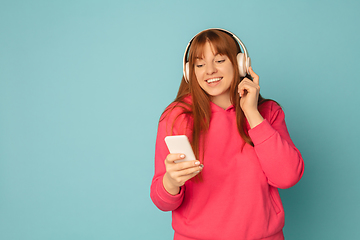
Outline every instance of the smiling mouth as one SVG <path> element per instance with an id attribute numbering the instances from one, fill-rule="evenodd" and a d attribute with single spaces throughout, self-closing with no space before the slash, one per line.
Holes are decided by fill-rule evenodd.
<path id="1" fill-rule="evenodd" d="M 220 78 L 214 78 L 206 80 L 207 83 L 212 83 L 220 81 L 222 78 L 223 77 L 218 77 Z"/>

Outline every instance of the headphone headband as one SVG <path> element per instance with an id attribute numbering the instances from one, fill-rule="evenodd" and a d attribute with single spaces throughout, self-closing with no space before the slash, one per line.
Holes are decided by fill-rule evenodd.
<path id="1" fill-rule="evenodd" d="M 219 28 L 212 28 L 201 31 L 200 33 L 207 30 L 218 30 L 226 33 L 233 37 L 241 48 L 243 49 L 244 53 L 243 52 L 245 59 L 245 66 L 246 70 L 245 70 L 247 73 L 247 68 L 249 68 L 251 64 L 247 49 L 246 48 L 242 41 L 233 33 L 227 30 Z M 189 69 L 187 66 L 187 64 L 188 66 L 187 57 L 191 44 L 194 39 L 199 33 L 198 33 L 190 40 L 186 47 L 183 59 L 183 74 L 184 78 L 187 83 L 189 82 L 189 72 L 188 74 Z M 242 68 L 243 64 L 244 63 L 239 64 L 239 55 L 238 57 L 238 64 L 241 65 Z"/>

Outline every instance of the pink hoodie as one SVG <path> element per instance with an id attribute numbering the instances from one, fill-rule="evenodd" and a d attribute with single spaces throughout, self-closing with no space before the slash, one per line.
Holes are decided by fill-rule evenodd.
<path id="1" fill-rule="evenodd" d="M 259 106 L 259 111 L 265 120 L 261 124 L 248 131 L 255 147 L 246 144 L 242 150 L 244 142 L 237 131 L 235 111 L 233 105 L 225 110 L 212 103 L 211 108 L 212 113 L 209 130 L 205 141 L 203 178 L 203 182 L 187 181 L 178 195 L 174 196 L 169 194 L 163 187 L 162 180 L 165 170 L 164 160 L 169 153 L 164 140 L 167 135 L 171 135 L 171 129 L 174 118 L 181 112 L 181 108 L 176 108 L 159 123 L 156 145 L 155 160 L 155 172 L 151 186 L 151 199 L 158 208 L 163 211 L 172 211 L 173 227 L 176 240 L 202 239 L 206 240 L 217 239 L 258 239 L 275 240 L 284 239 L 282 231 L 284 224 L 284 211 L 277 188 L 289 188 L 296 184 L 303 175 L 304 163 L 300 153 L 291 140 L 284 119 L 284 114 L 280 106 L 271 100 Z M 190 140 L 189 118 L 182 115 L 174 122 L 173 135 L 187 134 Z"/>

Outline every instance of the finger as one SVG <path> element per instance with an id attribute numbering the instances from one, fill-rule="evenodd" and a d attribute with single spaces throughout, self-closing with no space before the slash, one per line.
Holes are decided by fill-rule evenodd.
<path id="1" fill-rule="evenodd" d="M 170 163 L 174 163 L 174 161 L 180 160 L 185 158 L 185 155 L 180 153 L 175 153 L 177 154 L 168 154 L 165 160 L 165 162 Z"/>
<path id="2" fill-rule="evenodd" d="M 194 177 L 202 171 L 200 170 L 194 172 L 193 173 L 188 175 L 187 177 L 186 175 L 186 181 Z"/>
<path id="3" fill-rule="evenodd" d="M 252 88 L 258 88 L 259 86 L 258 84 L 254 82 L 247 78 L 245 78 L 239 83 L 238 87 L 238 91 L 239 90 L 243 88 L 248 89 L 246 90 L 250 90 Z"/>
<path id="4" fill-rule="evenodd" d="M 247 93 L 246 89 L 242 88 L 239 90 L 239 95 L 240 97 L 244 97 Z"/>
<path id="5" fill-rule="evenodd" d="M 251 66 L 249 69 L 250 74 L 253 79 L 253 82 L 259 85 L 259 77 L 253 70 Z"/>
<path id="6" fill-rule="evenodd" d="M 203 169 L 203 165 L 199 165 L 199 166 L 192 167 L 190 168 L 184 169 L 178 172 L 179 176 L 179 177 L 191 175 L 195 175 L 199 173 Z"/>
<path id="7" fill-rule="evenodd" d="M 251 87 L 254 84 L 250 79 L 246 78 L 245 78 L 239 83 L 238 88 L 238 92 L 240 96 L 241 97 L 247 94 L 247 91 L 248 93 Z"/>
<path id="8" fill-rule="evenodd" d="M 188 180 L 196 175 L 203 170 L 203 165 L 201 165 L 199 166 L 187 169 L 185 169 L 181 171 L 175 171 L 167 172 L 168 175 L 171 179 L 175 181 L 176 185 L 177 186 L 181 186 Z"/>
<path id="9" fill-rule="evenodd" d="M 175 180 L 177 186 L 183 186 L 185 183 L 187 181 L 195 176 L 201 172 L 201 170 L 198 170 L 194 172 L 186 175 L 174 177 L 173 179 Z"/>
<path id="10" fill-rule="evenodd" d="M 175 164 L 174 169 L 174 170 L 178 171 L 182 171 L 182 170 L 191 168 L 200 166 L 201 165 L 200 161 L 196 160 L 192 161 L 186 161 L 180 162 Z"/>

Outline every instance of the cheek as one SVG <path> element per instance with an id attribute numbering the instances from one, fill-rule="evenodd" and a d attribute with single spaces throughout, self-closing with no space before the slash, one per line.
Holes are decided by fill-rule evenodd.
<path id="1" fill-rule="evenodd" d="M 232 64 L 230 64 L 226 66 L 226 70 L 227 72 L 230 76 L 234 76 L 234 66 L 233 68 Z"/>
<path id="2" fill-rule="evenodd" d="M 226 71 L 227 76 L 232 80 L 234 79 L 235 73 L 234 68 L 232 66 L 228 66 L 230 67 L 227 67 L 225 71 Z"/>
<path id="3" fill-rule="evenodd" d="M 200 83 L 200 80 L 202 75 L 200 70 L 195 68 L 194 70 L 195 76 L 198 82 Z"/>
<path id="4" fill-rule="evenodd" d="M 202 72 L 200 68 L 200 71 L 198 68 L 197 72 L 194 68 L 194 72 L 196 79 L 197 82 L 199 87 L 204 90 L 205 90 L 204 88 L 206 84 L 202 79 L 203 79 L 203 70 Z"/>
<path id="5" fill-rule="evenodd" d="M 230 75 L 231 73 L 231 78 L 234 79 L 234 69 L 232 69 Z"/>
<path id="6" fill-rule="evenodd" d="M 200 74 L 198 69 L 196 68 L 194 68 L 194 71 L 196 78 L 200 78 L 199 77 Z"/>

